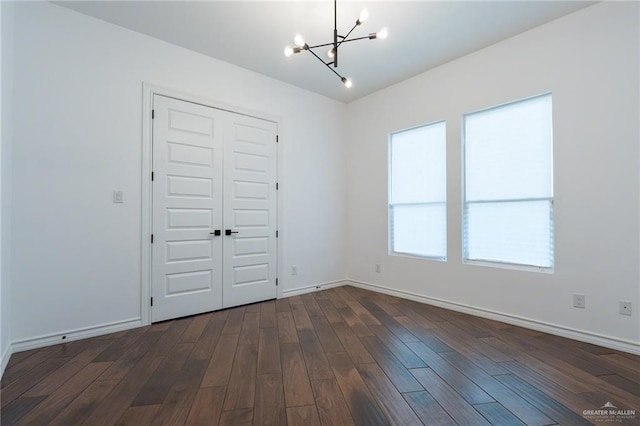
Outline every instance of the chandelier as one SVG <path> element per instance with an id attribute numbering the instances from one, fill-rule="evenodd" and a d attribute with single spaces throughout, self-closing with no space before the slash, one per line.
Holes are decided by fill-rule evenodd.
<path id="1" fill-rule="evenodd" d="M 340 75 L 334 68 L 338 68 L 338 51 L 340 46 L 344 43 L 366 39 L 386 39 L 388 34 L 386 27 L 375 33 L 370 33 L 369 35 L 350 39 L 348 38 L 354 30 L 357 27 L 367 20 L 369 15 L 367 9 L 363 9 L 360 13 L 354 25 L 345 36 L 339 35 L 337 28 L 337 0 L 334 0 L 334 19 L 333 42 L 325 43 L 311 46 L 306 43 L 302 35 L 296 34 L 294 38 L 295 47 L 286 46 L 284 50 L 285 56 L 289 57 L 303 51 L 308 51 L 340 78 L 344 85 L 349 89 L 352 85 L 351 79 Z M 330 60 L 326 61 L 319 56 L 314 50 L 331 46 L 327 53 Z"/>

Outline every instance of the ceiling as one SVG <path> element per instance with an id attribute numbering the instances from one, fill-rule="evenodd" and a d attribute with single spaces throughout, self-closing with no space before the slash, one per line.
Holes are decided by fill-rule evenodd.
<path id="1" fill-rule="evenodd" d="M 342 36 L 353 26 L 362 8 L 368 8 L 370 18 L 355 30 L 351 37 L 364 36 L 388 26 L 389 36 L 386 40 L 365 40 L 344 44 L 340 49 L 339 73 L 352 79 L 353 87 L 347 89 L 334 74 L 308 52 L 285 58 L 283 51 L 285 45 L 293 45 L 293 36 L 299 32 L 310 45 L 331 42 L 333 35 L 333 1 L 64 1 L 56 3 L 68 8 L 271 77 L 343 102 L 349 102 L 470 53 L 596 3 L 581 1 L 338 1 L 338 31 Z"/>

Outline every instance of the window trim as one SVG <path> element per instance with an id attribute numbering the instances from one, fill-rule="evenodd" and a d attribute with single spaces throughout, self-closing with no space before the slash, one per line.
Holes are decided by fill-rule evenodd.
<path id="1" fill-rule="evenodd" d="M 463 265 L 472 265 L 514 270 L 553 274 L 555 270 L 555 214 L 554 210 L 555 192 L 554 166 L 553 121 L 553 95 L 551 91 L 538 94 L 510 101 L 484 108 L 474 110 L 463 113 L 460 125 L 461 145 L 461 256 Z M 551 95 L 552 103 L 552 131 L 551 150 L 552 154 L 550 159 L 551 165 L 551 171 L 552 193 L 551 197 L 546 197 L 499 200 L 485 200 L 469 202 L 466 199 L 467 186 L 466 183 L 466 156 L 467 148 L 466 143 L 467 139 L 466 134 L 466 120 L 468 116 L 479 113 L 507 107 L 507 106 L 523 102 Z M 465 221 L 467 217 L 467 208 L 468 204 L 474 204 L 494 202 L 543 201 L 546 200 L 550 201 L 550 213 L 551 233 L 550 237 L 553 253 L 550 266 L 540 266 L 510 262 L 468 258 L 468 248 L 465 242 Z"/>
<path id="2" fill-rule="evenodd" d="M 447 189 L 448 180 L 446 175 L 447 165 L 447 119 L 441 119 L 400 129 L 388 133 L 387 142 L 387 241 L 388 255 L 393 256 L 447 262 L 449 246 L 448 241 L 448 194 Z M 390 203 L 392 191 L 392 149 L 393 135 L 422 128 L 442 123 L 445 127 L 445 200 L 441 202 L 401 203 Z M 433 205 L 437 204 L 445 204 L 445 256 L 423 255 L 414 253 L 398 251 L 394 250 L 392 241 L 393 229 L 391 218 L 393 206 L 398 205 Z"/>

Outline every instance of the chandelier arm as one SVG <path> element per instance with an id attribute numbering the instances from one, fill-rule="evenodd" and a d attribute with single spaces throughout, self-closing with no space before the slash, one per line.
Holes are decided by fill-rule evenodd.
<path id="1" fill-rule="evenodd" d="M 343 76 L 342 76 L 330 66 L 332 63 L 333 62 L 327 63 L 314 52 L 310 50 L 307 50 L 335 74 L 342 80 L 343 78 Z"/>
<path id="2" fill-rule="evenodd" d="M 330 43 L 325 43 L 312 46 L 309 46 L 308 49 L 313 49 L 323 47 L 332 46 L 335 44 L 332 42 L 328 42 Z"/>
<path id="3" fill-rule="evenodd" d="M 358 25 L 357 23 L 356 23 L 347 34 L 346 36 L 342 36 L 338 35 L 341 39 L 338 43 L 336 47 L 338 47 L 344 42 L 348 40 L 346 40 L 353 31 Z"/>
<path id="4" fill-rule="evenodd" d="M 354 39 L 345 40 L 341 41 L 340 44 L 348 42 L 356 41 L 361 40 L 368 39 L 372 39 L 372 37 L 370 36 L 362 36 L 364 37 L 352 38 Z"/>
<path id="5" fill-rule="evenodd" d="M 338 46 L 343 43 L 348 42 L 366 39 L 371 39 L 371 36 L 362 36 L 364 37 L 360 37 L 347 40 L 345 39 L 341 41 L 338 45 Z M 330 46 L 332 46 L 335 44 L 332 42 L 328 42 L 330 43 L 326 43 L 310 46 L 308 48 L 309 50 L 312 49 Z"/>

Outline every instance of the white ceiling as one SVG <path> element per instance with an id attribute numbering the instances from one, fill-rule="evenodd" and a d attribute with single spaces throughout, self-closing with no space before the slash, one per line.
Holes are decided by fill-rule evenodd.
<path id="1" fill-rule="evenodd" d="M 353 26 L 361 9 L 367 8 L 371 17 L 353 32 L 352 37 L 365 36 L 386 26 L 390 32 L 387 40 L 361 40 L 341 46 L 338 72 L 353 79 L 353 88 L 347 89 L 333 73 L 306 51 L 288 58 L 283 55 L 284 45 L 293 45 L 293 35 L 300 32 L 310 45 L 331 42 L 333 35 L 333 1 L 77 1 L 55 2 L 65 7 L 162 40 L 242 67 L 344 102 L 349 102 L 465 55 L 595 3 L 580 1 L 338 1 L 338 31 L 342 36 Z"/>

